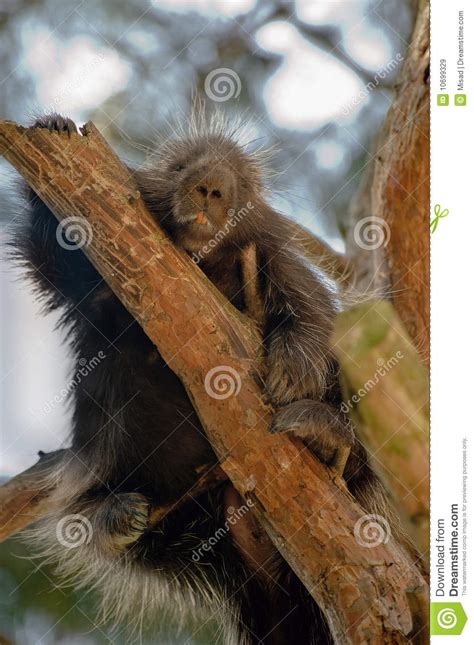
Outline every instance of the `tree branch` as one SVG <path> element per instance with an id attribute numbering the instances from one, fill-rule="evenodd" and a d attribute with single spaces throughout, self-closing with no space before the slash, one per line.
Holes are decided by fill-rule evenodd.
<path id="1" fill-rule="evenodd" d="M 266 20 L 267 22 L 271 20 L 282 20 L 293 25 L 301 34 L 305 38 L 311 42 L 328 55 L 332 56 L 354 73 L 366 84 L 373 83 L 377 72 L 372 73 L 357 63 L 355 59 L 341 46 L 342 36 L 340 28 L 336 26 L 328 25 L 319 25 L 307 23 L 302 20 L 298 19 L 294 11 L 290 10 L 282 5 L 280 5 L 275 10 Z M 378 88 L 390 91 L 393 89 L 393 83 L 379 78 Z"/>
<path id="2" fill-rule="evenodd" d="M 11 479 L 0 487 L 0 542 L 21 530 L 46 513 L 48 509 L 48 491 L 38 485 L 44 473 L 59 460 L 64 451 L 60 450 L 46 454 L 40 453 L 40 459 L 36 464 Z"/>
<path id="3" fill-rule="evenodd" d="M 428 373 L 420 364 L 412 343 L 425 363 L 429 362 L 429 228 L 426 216 L 429 211 L 429 8 L 427 0 L 416 0 L 413 9 L 418 12 L 410 44 L 397 84 L 397 93 L 382 130 L 370 152 L 371 161 L 368 165 L 357 194 L 351 203 L 351 226 L 346 241 L 357 290 L 362 293 L 372 290 L 392 300 L 396 312 L 387 304 L 369 305 L 342 315 L 336 326 L 336 350 L 344 373 L 353 392 L 363 391 L 364 395 L 353 409 L 357 416 L 359 431 L 370 451 L 379 457 L 373 465 L 385 481 L 396 498 L 407 527 L 424 553 L 428 547 L 428 484 L 428 412 L 425 405 L 429 395 Z M 366 392 L 366 384 L 372 382 L 379 368 L 377 359 L 388 362 L 399 350 L 405 356 L 392 372 L 384 376 L 373 390 Z M 411 340 L 406 339 L 405 328 Z"/>
<path id="4" fill-rule="evenodd" d="M 56 463 L 59 463 L 66 450 L 58 450 L 52 453 L 40 453 L 40 458 L 38 462 L 28 469 L 19 474 L 0 487 L 0 543 L 42 517 L 47 513 L 50 507 L 49 496 L 52 491 L 44 488 L 41 484 L 43 474 Z M 150 529 L 165 518 L 168 513 L 177 509 L 192 497 L 195 497 L 228 479 L 219 465 L 208 464 L 199 468 L 196 474 L 197 478 L 196 482 L 183 497 L 163 506 L 153 506 L 150 510 L 149 523 Z"/>
<path id="5" fill-rule="evenodd" d="M 366 176 L 352 205 L 353 227 L 348 236 L 347 245 L 362 288 L 374 285 L 391 296 L 396 310 L 424 361 L 428 364 L 429 358 L 429 228 L 426 220 L 429 209 L 429 8 L 427 0 L 421 0 L 413 34 L 404 64 L 397 82 L 397 94 L 375 146 Z"/>
<path id="6" fill-rule="evenodd" d="M 412 631 L 427 607 L 427 586 L 417 570 L 392 539 L 373 548 L 365 548 L 356 539 L 353 528 L 364 514 L 337 475 L 316 460 L 297 440 L 267 432 L 272 410 L 262 401 L 259 359 L 261 341 L 253 324 L 230 305 L 187 256 L 160 231 L 145 206 L 128 172 L 91 122 L 82 127 L 82 134 L 69 137 L 41 129 L 26 129 L 7 122 L 0 122 L 0 152 L 14 165 L 62 222 L 73 215 L 84 228 L 93 232 L 89 244 L 82 248 L 156 346 L 164 359 L 183 382 L 223 468 L 243 498 L 252 500 L 256 517 L 322 609 L 336 642 L 363 642 L 367 633 L 377 642 L 402 643 Z M 223 368 L 235 380 L 232 395 L 223 400 L 212 395 L 212 380 Z M 422 600 L 423 612 L 413 617 L 411 596 L 414 592 Z"/>

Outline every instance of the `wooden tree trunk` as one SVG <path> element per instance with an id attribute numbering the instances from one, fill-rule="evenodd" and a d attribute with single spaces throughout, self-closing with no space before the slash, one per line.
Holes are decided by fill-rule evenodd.
<path id="1" fill-rule="evenodd" d="M 155 224 L 127 171 L 91 123 L 85 125 L 81 135 L 64 136 L 41 129 L 26 129 L 0 121 L 0 152 L 16 167 L 65 227 L 71 215 L 87 237 L 85 252 L 130 312 L 134 315 L 166 361 L 183 382 L 222 465 L 238 492 L 253 503 L 253 510 L 275 544 L 323 610 L 336 642 L 403 643 L 426 617 L 427 587 L 417 570 L 392 540 L 369 549 L 358 542 L 353 531 L 365 513 L 348 493 L 342 481 L 319 462 L 297 441 L 268 433 L 271 409 L 262 401 L 258 359 L 260 339 L 253 325 L 229 304 L 184 253 L 177 249 Z M 221 394 L 222 379 L 226 379 L 229 387 L 224 398 Z"/>
<path id="2" fill-rule="evenodd" d="M 374 159 L 368 170 L 352 206 L 353 224 L 348 236 L 348 247 L 358 272 L 360 286 L 382 289 L 390 294 L 397 312 L 425 362 L 429 361 L 429 82 L 429 8 L 427 0 L 421 0 L 418 15 L 406 58 L 398 80 L 396 98 L 387 116 L 385 124 L 375 146 Z M 367 219 L 366 228 L 372 223 L 375 236 L 372 245 L 368 239 L 361 247 L 361 229 L 356 229 L 363 219 Z"/>
<path id="3" fill-rule="evenodd" d="M 395 99 L 386 119 L 384 127 L 373 147 L 373 158 L 362 180 L 360 188 L 351 205 L 352 225 L 346 238 L 355 282 L 359 291 L 374 290 L 392 300 L 397 314 L 424 362 L 429 365 L 429 66 L 429 8 L 427 0 L 419 0 L 417 18 L 404 64 L 398 79 Z M 427 551 L 429 543 L 428 510 L 429 506 L 428 375 L 420 366 L 407 341 L 402 339 L 404 332 L 397 317 L 383 305 L 367 306 L 343 315 L 337 325 L 335 337 L 336 349 L 352 394 L 360 389 L 365 393 L 354 408 L 359 432 L 370 452 L 378 456 L 371 464 L 392 491 L 405 524 L 423 552 Z M 390 360 L 399 349 L 409 360 L 402 359 L 395 370 L 382 378 L 375 388 L 367 393 L 367 383 L 373 381 L 379 368 L 377 360 Z"/>

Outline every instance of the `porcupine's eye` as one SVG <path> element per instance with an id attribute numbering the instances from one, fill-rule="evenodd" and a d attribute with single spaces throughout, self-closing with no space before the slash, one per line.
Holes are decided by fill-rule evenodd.
<path id="1" fill-rule="evenodd" d="M 184 166 L 180 164 L 178 164 L 174 167 L 174 171 L 177 172 L 182 172 L 180 171 L 184 170 Z"/>

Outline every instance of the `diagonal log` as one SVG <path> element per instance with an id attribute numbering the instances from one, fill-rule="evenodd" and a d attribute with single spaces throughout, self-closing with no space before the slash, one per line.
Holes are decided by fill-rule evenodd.
<path id="1" fill-rule="evenodd" d="M 314 459 L 297 440 L 267 432 L 272 410 L 263 402 L 259 372 L 261 339 L 250 320 L 233 308 L 183 252 L 174 246 L 157 226 L 145 206 L 129 173 L 91 122 L 85 125 L 80 134 L 69 137 L 41 129 L 20 127 L 11 122 L 0 122 L 0 153 L 13 164 L 61 221 L 74 216 L 89 236 L 83 250 L 153 342 L 172 370 L 181 378 L 226 474 L 242 497 L 252 501 L 256 517 L 322 609 L 336 642 L 379 642 L 402 643 L 425 620 L 427 604 L 427 586 L 414 565 L 392 539 L 367 549 L 355 533 L 357 522 L 365 515 L 336 474 Z M 218 399 L 213 388 L 225 371 L 232 380 L 231 396 Z"/>
<path id="2" fill-rule="evenodd" d="M 0 487 L 0 542 L 21 530 L 48 512 L 48 491 L 38 485 L 44 473 L 52 466 L 59 461 L 64 451 L 58 450 L 52 453 L 45 454 L 41 453 L 39 461 L 34 465 L 8 481 Z"/>

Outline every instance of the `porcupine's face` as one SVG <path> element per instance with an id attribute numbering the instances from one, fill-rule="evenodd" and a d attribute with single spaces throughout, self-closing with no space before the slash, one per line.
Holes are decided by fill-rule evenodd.
<path id="1" fill-rule="evenodd" d="M 164 224 L 172 233 L 176 241 L 189 251 L 196 252 L 204 247 L 222 245 L 246 239 L 252 223 L 245 220 L 248 215 L 239 216 L 249 203 L 253 205 L 259 181 L 257 168 L 240 148 L 234 142 L 219 138 L 206 137 L 201 139 L 177 142 L 160 162 L 161 170 L 165 174 L 168 193 L 166 197 L 169 205 L 169 212 Z"/>

